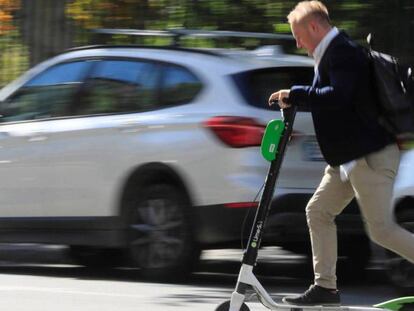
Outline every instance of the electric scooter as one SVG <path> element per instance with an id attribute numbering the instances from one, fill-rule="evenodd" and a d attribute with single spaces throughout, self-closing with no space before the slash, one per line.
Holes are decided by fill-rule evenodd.
<path id="1" fill-rule="evenodd" d="M 269 122 L 267 126 L 262 140 L 261 151 L 263 157 L 270 162 L 270 166 L 263 191 L 255 217 L 250 235 L 248 241 L 247 247 L 243 255 L 242 263 L 235 289 L 231 296 L 231 300 L 221 303 L 214 311 L 248 311 L 250 310 L 246 303 L 246 293 L 248 289 L 252 289 L 256 293 L 259 300 L 267 309 L 282 311 L 381 311 L 385 310 L 400 311 L 414 311 L 414 296 L 398 298 L 371 306 L 302 306 L 278 303 L 274 301 L 261 284 L 253 273 L 253 269 L 257 262 L 257 257 L 265 227 L 265 223 L 270 211 L 270 206 L 279 172 L 281 167 L 286 148 L 291 135 L 297 108 L 294 106 L 286 109 L 281 109 L 281 113 L 282 119 L 276 119 Z"/>

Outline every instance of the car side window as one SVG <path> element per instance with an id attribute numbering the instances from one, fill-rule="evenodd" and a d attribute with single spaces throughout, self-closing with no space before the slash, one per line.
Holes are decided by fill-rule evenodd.
<path id="1" fill-rule="evenodd" d="M 156 95 L 158 71 L 156 70 L 157 66 L 151 62 L 123 60 L 103 60 L 98 62 L 96 66 L 86 82 L 85 95 L 75 109 L 77 115 L 84 115 L 114 113 L 133 112 L 151 109 L 156 105 Z"/>
<path id="2" fill-rule="evenodd" d="M 164 65 L 163 70 L 161 88 L 162 97 L 161 98 L 161 103 L 163 106 L 167 106 L 187 103 L 194 99 L 202 88 L 202 82 L 192 73 L 185 68 L 173 65 Z"/>
<path id="3" fill-rule="evenodd" d="M 35 77 L 25 84 L 26 87 L 47 86 L 61 84 L 78 82 L 82 80 L 86 74 L 86 71 L 91 62 L 85 61 L 79 61 L 73 62 L 60 64 L 52 67 L 43 72 Z"/>
<path id="4" fill-rule="evenodd" d="M 2 117 L 0 122 L 7 122 L 40 119 L 66 116 L 70 114 L 69 110 L 75 95 L 78 91 L 81 84 L 91 65 L 91 61 L 78 61 L 74 62 L 63 63 L 52 66 L 36 76 L 25 84 L 9 98 L 2 103 L 0 108 Z"/>

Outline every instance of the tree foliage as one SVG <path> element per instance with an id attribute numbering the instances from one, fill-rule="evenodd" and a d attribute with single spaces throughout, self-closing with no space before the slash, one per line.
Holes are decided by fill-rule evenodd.
<path id="1" fill-rule="evenodd" d="M 16 29 L 16 28 L 13 23 L 13 13 L 20 8 L 20 1 L 18 0 L 0 0 L 0 35 L 2 35 L 6 34 L 11 31 Z"/>
<path id="2" fill-rule="evenodd" d="M 250 31 L 257 32 L 289 32 L 289 27 L 286 22 L 286 16 L 298 1 L 286 0 L 160 0 L 72 0 L 67 7 L 67 14 L 83 29 L 116 27 L 121 28 L 160 29 L 179 27 L 198 29 Z M 414 45 L 412 35 L 414 14 L 411 0 L 324 0 L 330 10 L 332 19 L 336 25 L 345 30 L 354 38 L 362 42 L 370 32 L 374 32 L 378 40 L 380 48 L 386 52 L 393 53 L 408 60 L 412 58 L 407 49 L 412 49 Z M 241 44 L 236 39 L 229 43 Z"/>
<path id="3" fill-rule="evenodd" d="M 3 55 L 12 55 L 3 51 L 18 48 L 23 59 L 27 56 L 26 44 L 29 53 L 43 59 L 49 57 L 52 53 L 40 43 L 44 41 L 53 45 L 53 52 L 65 49 L 68 45 L 63 46 L 57 35 L 47 30 L 53 28 L 60 36 L 64 37 L 65 31 L 70 33 L 71 46 L 89 44 L 99 42 L 124 43 L 165 44 L 170 40 L 163 38 L 135 38 L 123 36 L 99 37 L 90 30 L 100 28 L 163 29 L 182 27 L 187 29 L 228 30 L 256 32 L 291 32 L 286 20 L 287 15 L 297 2 L 296 0 L 58 0 L 0 0 L 0 49 Z M 414 64 L 414 6 L 411 0 L 323 0 L 329 9 L 333 23 L 347 32 L 354 39 L 363 43 L 368 33 L 373 33 L 377 49 L 397 56 L 404 62 Z M 225 47 L 250 47 L 262 44 L 272 44 L 272 42 L 253 39 L 242 39 L 231 38 L 218 40 L 204 39 L 186 39 L 181 43 L 188 46 Z M 55 7 L 59 4 L 64 9 L 59 17 L 47 15 L 54 10 L 46 10 L 45 4 Z M 33 27 L 24 27 L 22 21 L 29 18 L 40 25 L 35 28 L 44 33 L 33 32 Z M 70 27 L 60 27 L 59 22 Z M 13 70 L 13 77 L 18 70 Z"/>

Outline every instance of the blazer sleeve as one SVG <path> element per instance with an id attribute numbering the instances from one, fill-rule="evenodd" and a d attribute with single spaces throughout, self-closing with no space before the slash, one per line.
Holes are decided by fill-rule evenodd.
<path id="1" fill-rule="evenodd" d="M 368 70 L 366 65 L 358 52 L 358 48 L 348 45 L 341 45 L 331 50 L 326 61 L 328 61 L 328 69 L 329 85 L 321 87 L 305 86 L 293 86 L 290 91 L 288 102 L 295 105 L 302 106 L 319 107 L 323 109 L 338 109 L 343 105 L 348 105 L 352 103 L 358 87 L 363 70 Z"/>

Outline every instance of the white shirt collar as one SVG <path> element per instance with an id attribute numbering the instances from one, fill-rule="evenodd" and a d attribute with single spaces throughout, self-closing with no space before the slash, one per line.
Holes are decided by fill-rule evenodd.
<path id="1" fill-rule="evenodd" d="M 333 39 L 339 34 L 339 29 L 338 31 L 337 27 L 333 27 L 325 36 L 320 42 L 315 49 L 313 53 L 313 57 L 315 61 L 315 66 L 318 66 L 327 48 Z"/>

